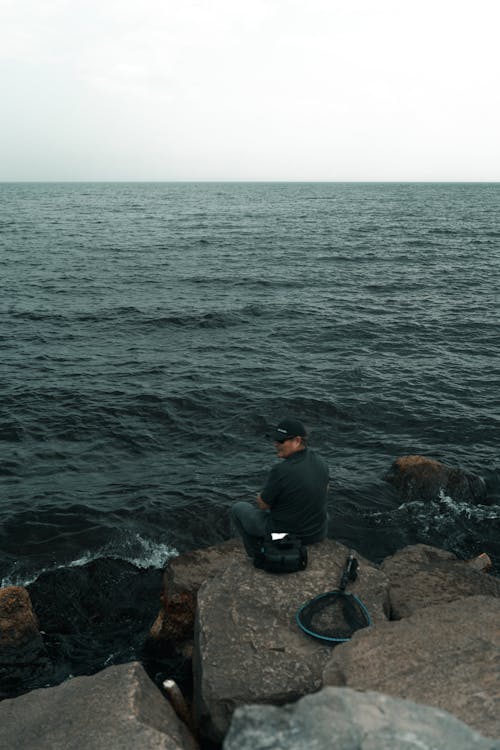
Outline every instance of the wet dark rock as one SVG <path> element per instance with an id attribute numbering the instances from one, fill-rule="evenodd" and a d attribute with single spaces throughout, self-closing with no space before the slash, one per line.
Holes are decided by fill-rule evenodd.
<path id="1" fill-rule="evenodd" d="M 436 500 L 443 494 L 458 502 L 467 502 L 475 504 L 483 504 L 487 502 L 487 487 L 483 478 L 458 468 L 450 467 L 436 460 L 418 455 L 410 455 L 397 458 L 385 478 L 398 492 L 402 500 L 407 501 L 423 500 L 430 501 Z"/>
<path id="2" fill-rule="evenodd" d="M 161 581 L 161 571 L 142 570 L 127 562 L 108 558 L 101 558 L 81 566 L 75 566 L 44 572 L 28 588 L 41 629 L 45 632 L 45 641 L 55 666 L 56 672 L 50 684 L 60 682 L 71 675 L 95 673 L 112 663 L 119 663 L 142 657 L 143 645 L 158 602 L 158 591 Z"/>
<path id="3" fill-rule="evenodd" d="M 81 634 L 86 631 L 98 631 L 115 639 L 117 631 L 138 618 L 138 610 L 141 617 L 141 626 L 146 627 L 151 610 L 157 600 L 161 572 L 140 569 L 130 563 L 110 558 L 100 558 L 84 565 L 60 568 L 42 573 L 28 588 L 35 610 L 43 630 L 65 634 Z M 142 605 L 139 609 L 138 602 Z"/>
<path id="4" fill-rule="evenodd" d="M 109 750 L 114 747 L 123 750 L 196 750 L 197 745 L 187 728 L 179 719 L 166 699 L 148 677 L 139 663 L 133 663 L 110 667 L 95 675 L 74 678 L 56 687 L 36 690 L 15 699 L 0 702 L 0 720 L 3 747 L 27 750 Z"/>
<path id="5" fill-rule="evenodd" d="M 404 548 L 382 562 L 381 568 L 389 580 L 389 594 L 391 606 L 391 619 L 400 619 L 411 615 L 420 608 L 448 602 L 468 596 L 485 595 L 500 597 L 500 580 L 478 569 L 468 561 L 459 560 L 453 553 L 422 544 Z"/>
<path id="6" fill-rule="evenodd" d="M 280 704 L 292 701 L 321 688 L 323 667 L 331 652 L 331 647 L 305 635 L 295 623 L 295 613 L 302 603 L 319 594 L 337 588 L 348 552 L 347 548 L 337 542 L 327 540 L 308 548 L 309 560 L 307 570 L 286 575 L 273 575 L 254 568 L 251 561 L 240 554 L 217 575 L 203 583 L 198 592 L 194 658 L 194 712 L 202 734 L 220 742 L 228 728 L 233 711 L 238 706 L 256 702 Z M 388 583 L 386 577 L 377 567 L 359 556 L 358 580 L 348 588 L 358 595 L 366 605 L 375 623 L 385 622 L 388 603 Z"/>
<path id="7" fill-rule="evenodd" d="M 448 711 L 487 737 L 500 737 L 500 667 L 499 663 L 500 643 L 500 598 L 488 596 L 471 596 L 450 602 L 417 609 L 411 616 L 398 621 L 382 622 L 375 627 L 358 631 L 349 642 L 341 644 L 331 654 L 323 673 L 323 685 L 344 686 L 360 690 L 371 690 L 429 705 Z"/>
<path id="8" fill-rule="evenodd" d="M 361 693 L 351 689 L 328 687 L 315 694 L 300 699 L 297 703 L 279 708 L 261 705 L 244 706 L 236 710 L 223 746 L 224 750 L 305 750 L 310 747 L 316 750 L 369 750 L 439 750 L 499 750 L 500 744 L 482 736 L 447 712 L 369 691 Z"/>

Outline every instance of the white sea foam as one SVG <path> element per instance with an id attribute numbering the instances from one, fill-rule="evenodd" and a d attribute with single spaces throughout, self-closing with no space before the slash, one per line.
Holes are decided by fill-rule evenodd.
<path id="1" fill-rule="evenodd" d="M 0 587 L 11 586 L 28 586 L 39 578 L 43 573 L 52 572 L 67 568 L 82 567 L 96 560 L 105 558 L 109 559 L 122 560 L 142 569 L 162 569 L 170 559 L 178 555 L 176 548 L 166 543 L 160 543 L 137 534 L 130 534 L 119 540 L 113 540 L 100 549 L 85 552 L 76 559 L 66 562 L 48 566 L 36 571 L 23 573 L 14 571 L 0 581 Z"/>
<path id="2" fill-rule="evenodd" d="M 178 555 L 177 549 L 165 543 L 159 543 L 152 540 L 144 538 L 138 534 L 135 537 L 135 545 L 132 545 L 132 551 L 127 554 L 119 556 L 119 559 L 123 559 L 140 568 L 145 569 L 151 568 L 158 569 L 165 566 L 169 559 Z"/>
<path id="3" fill-rule="evenodd" d="M 439 496 L 439 502 L 444 504 L 450 511 L 456 515 L 462 515 L 469 519 L 480 520 L 495 520 L 500 519 L 500 506 L 496 505 L 494 506 L 472 505 L 466 502 L 459 502 L 448 496 L 441 489 Z"/>
<path id="4" fill-rule="evenodd" d="M 370 512 L 368 515 L 372 518 L 382 521 L 389 518 L 395 519 L 402 516 L 412 517 L 422 520 L 430 517 L 434 520 L 456 518 L 460 517 L 477 521 L 500 519 L 500 506 L 496 505 L 490 506 L 478 505 L 457 501 L 447 495 L 441 489 L 436 499 L 431 501 L 417 500 L 403 502 L 397 508 L 390 510 Z"/>

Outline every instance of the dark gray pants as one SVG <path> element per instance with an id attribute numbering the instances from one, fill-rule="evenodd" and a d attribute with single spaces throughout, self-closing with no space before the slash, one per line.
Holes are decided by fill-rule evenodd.
<path id="1" fill-rule="evenodd" d="M 270 511 L 262 510 L 250 503 L 243 501 L 239 501 L 232 506 L 231 513 L 231 519 L 236 530 L 242 538 L 247 554 L 252 558 L 259 542 L 264 537 L 269 535 L 270 523 Z"/>

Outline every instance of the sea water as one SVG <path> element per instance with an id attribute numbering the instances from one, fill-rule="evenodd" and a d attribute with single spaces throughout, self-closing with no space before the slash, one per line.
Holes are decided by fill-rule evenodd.
<path id="1" fill-rule="evenodd" d="M 140 644 L 157 611 L 162 567 L 177 553 L 231 537 L 228 509 L 235 500 L 254 498 L 276 457 L 264 433 L 285 414 L 301 417 L 309 429 L 311 445 L 329 462 L 331 477 L 329 535 L 377 562 L 405 545 L 422 542 L 446 548 L 465 558 L 488 551 L 499 573 L 499 509 L 500 184 L 212 183 L 20 183 L 0 185 L 0 342 L 1 348 L 0 583 L 27 585 L 51 645 L 55 671 L 29 684 L 51 684 L 68 676 L 139 657 Z M 489 505 L 475 507 L 438 494 L 433 502 L 403 503 L 383 477 L 396 457 L 417 452 L 482 475 L 488 484 Z"/>

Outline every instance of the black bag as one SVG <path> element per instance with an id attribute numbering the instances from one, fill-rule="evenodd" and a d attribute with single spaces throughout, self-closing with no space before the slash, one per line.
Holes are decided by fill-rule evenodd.
<path id="1" fill-rule="evenodd" d="M 288 534 L 281 539 L 263 539 L 259 547 L 255 552 L 253 562 L 255 567 L 273 573 L 286 573 L 299 571 L 305 569 L 307 565 L 307 549 L 298 537 Z"/>

